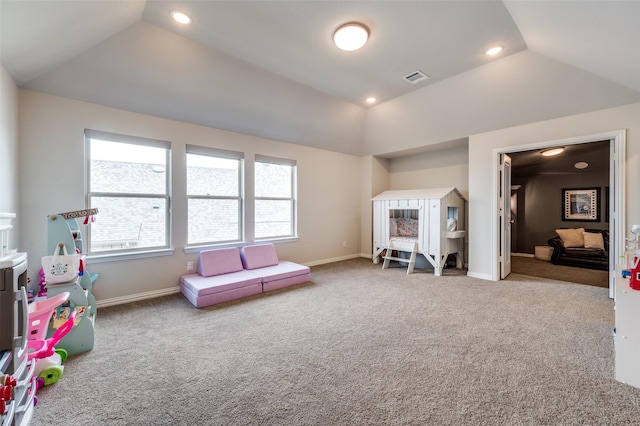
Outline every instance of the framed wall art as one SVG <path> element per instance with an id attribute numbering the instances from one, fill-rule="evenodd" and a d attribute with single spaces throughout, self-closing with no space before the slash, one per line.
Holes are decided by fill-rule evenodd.
<path id="1" fill-rule="evenodd" d="M 562 190 L 563 204 L 562 221 L 592 221 L 596 222 L 600 220 L 599 216 L 600 206 L 600 188 L 571 189 L 567 188 Z"/>

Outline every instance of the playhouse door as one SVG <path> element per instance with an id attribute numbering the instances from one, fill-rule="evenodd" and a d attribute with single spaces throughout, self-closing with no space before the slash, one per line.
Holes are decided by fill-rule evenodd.
<path id="1" fill-rule="evenodd" d="M 512 222 L 511 211 L 511 158 L 505 154 L 501 154 L 499 187 L 499 195 L 500 237 L 499 239 L 500 251 L 499 257 L 500 261 L 500 268 L 501 280 L 511 273 L 511 226 Z"/>

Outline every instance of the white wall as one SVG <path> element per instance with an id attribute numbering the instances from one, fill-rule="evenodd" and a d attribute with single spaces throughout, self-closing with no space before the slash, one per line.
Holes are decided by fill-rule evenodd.
<path id="1" fill-rule="evenodd" d="M 184 254 L 183 249 L 186 242 L 186 202 L 184 168 L 186 143 L 245 152 L 246 159 L 261 154 L 298 160 L 298 198 L 299 242 L 276 245 L 280 258 L 310 264 L 358 256 L 360 241 L 360 199 L 354 195 L 361 191 L 361 159 L 357 157 L 154 117 L 20 89 L 19 96 L 20 184 L 21 233 L 24 248 L 34 260 L 46 254 L 47 237 L 46 216 L 51 214 L 80 209 L 85 206 L 84 153 L 84 128 L 171 141 L 173 171 L 172 222 L 172 239 L 175 252 L 173 256 L 93 264 L 89 263 L 90 271 L 101 274 L 93 290 L 99 303 L 105 300 L 125 300 L 137 294 L 162 293 L 177 286 L 179 275 L 186 273 L 186 260 L 197 260 L 197 254 Z M 30 265 L 30 277 L 37 282 L 38 261 L 32 261 Z"/>
<path id="2" fill-rule="evenodd" d="M 385 190 L 389 189 L 389 159 L 381 158 L 370 156 L 364 156 L 361 162 L 362 166 L 362 186 L 360 202 L 361 202 L 361 229 L 360 248 L 361 256 L 366 257 L 371 257 L 372 253 L 373 239 L 373 221 L 372 198 Z"/>
<path id="3" fill-rule="evenodd" d="M 455 187 L 466 197 L 468 197 L 468 146 L 458 147 L 402 157 L 393 158 L 390 163 L 390 189 L 394 190 L 405 189 L 434 188 Z"/>
<path id="4" fill-rule="evenodd" d="M 20 245 L 18 224 L 20 223 L 20 218 L 18 208 L 18 138 L 17 131 L 18 115 L 18 90 L 16 84 L 4 67 L 0 63 L 0 213 L 15 213 L 19 215 L 12 222 L 14 228 L 9 233 L 9 249 L 18 248 L 24 250 Z"/>
<path id="5" fill-rule="evenodd" d="M 526 50 L 489 63 L 480 67 L 432 84 L 427 83 L 423 88 L 383 103 L 370 109 L 366 118 L 364 154 L 379 155 L 417 148 L 464 138 L 474 134 L 612 107 L 616 105 L 629 104 L 640 100 L 637 92 L 540 54 Z"/>
<path id="6" fill-rule="evenodd" d="M 469 137 L 469 275 L 496 280 L 494 267 L 497 263 L 497 254 L 491 244 L 498 237 L 494 234 L 496 227 L 492 216 L 496 207 L 493 202 L 495 177 L 494 150 L 506 150 L 510 148 L 598 134 L 626 129 L 626 224 L 640 223 L 640 196 L 637 190 L 637 184 L 640 180 L 640 102 L 634 104 L 549 120 L 475 135 Z"/>

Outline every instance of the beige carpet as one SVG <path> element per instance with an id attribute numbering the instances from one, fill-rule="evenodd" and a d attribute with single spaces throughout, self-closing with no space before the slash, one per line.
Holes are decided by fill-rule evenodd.
<path id="1" fill-rule="evenodd" d="M 608 288 L 609 286 L 609 275 L 607 271 L 603 271 L 590 269 L 559 265 L 555 265 L 550 262 L 530 257 L 516 256 L 511 256 L 512 267 L 511 271 L 514 273 L 576 283 L 591 285 Z"/>
<path id="2" fill-rule="evenodd" d="M 95 350 L 68 358 L 62 380 L 40 391 L 32 425 L 502 425 L 637 425 L 640 411 L 640 391 L 614 380 L 613 304 L 604 288 L 576 285 L 513 274 L 506 281 L 492 282 L 452 274 L 439 277 L 423 272 L 407 275 L 403 268 L 384 270 L 364 258 L 313 267 L 311 283 L 205 309 L 194 309 L 180 294 L 98 310 Z"/>

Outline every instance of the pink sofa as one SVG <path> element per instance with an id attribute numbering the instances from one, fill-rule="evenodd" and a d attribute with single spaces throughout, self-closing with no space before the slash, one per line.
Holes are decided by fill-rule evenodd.
<path id="1" fill-rule="evenodd" d="M 184 275 L 180 279 L 181 292 L 195 307 L 199 308 L 229 301 L 289 286 L 310 281 L 310 268 L 302 265 L 287 261 L 279 261 L 273 244 L 261 244 L 244 247 L 240 250 L 233 248 L 207 250 L 200 252 L 197 273 Z"/>

